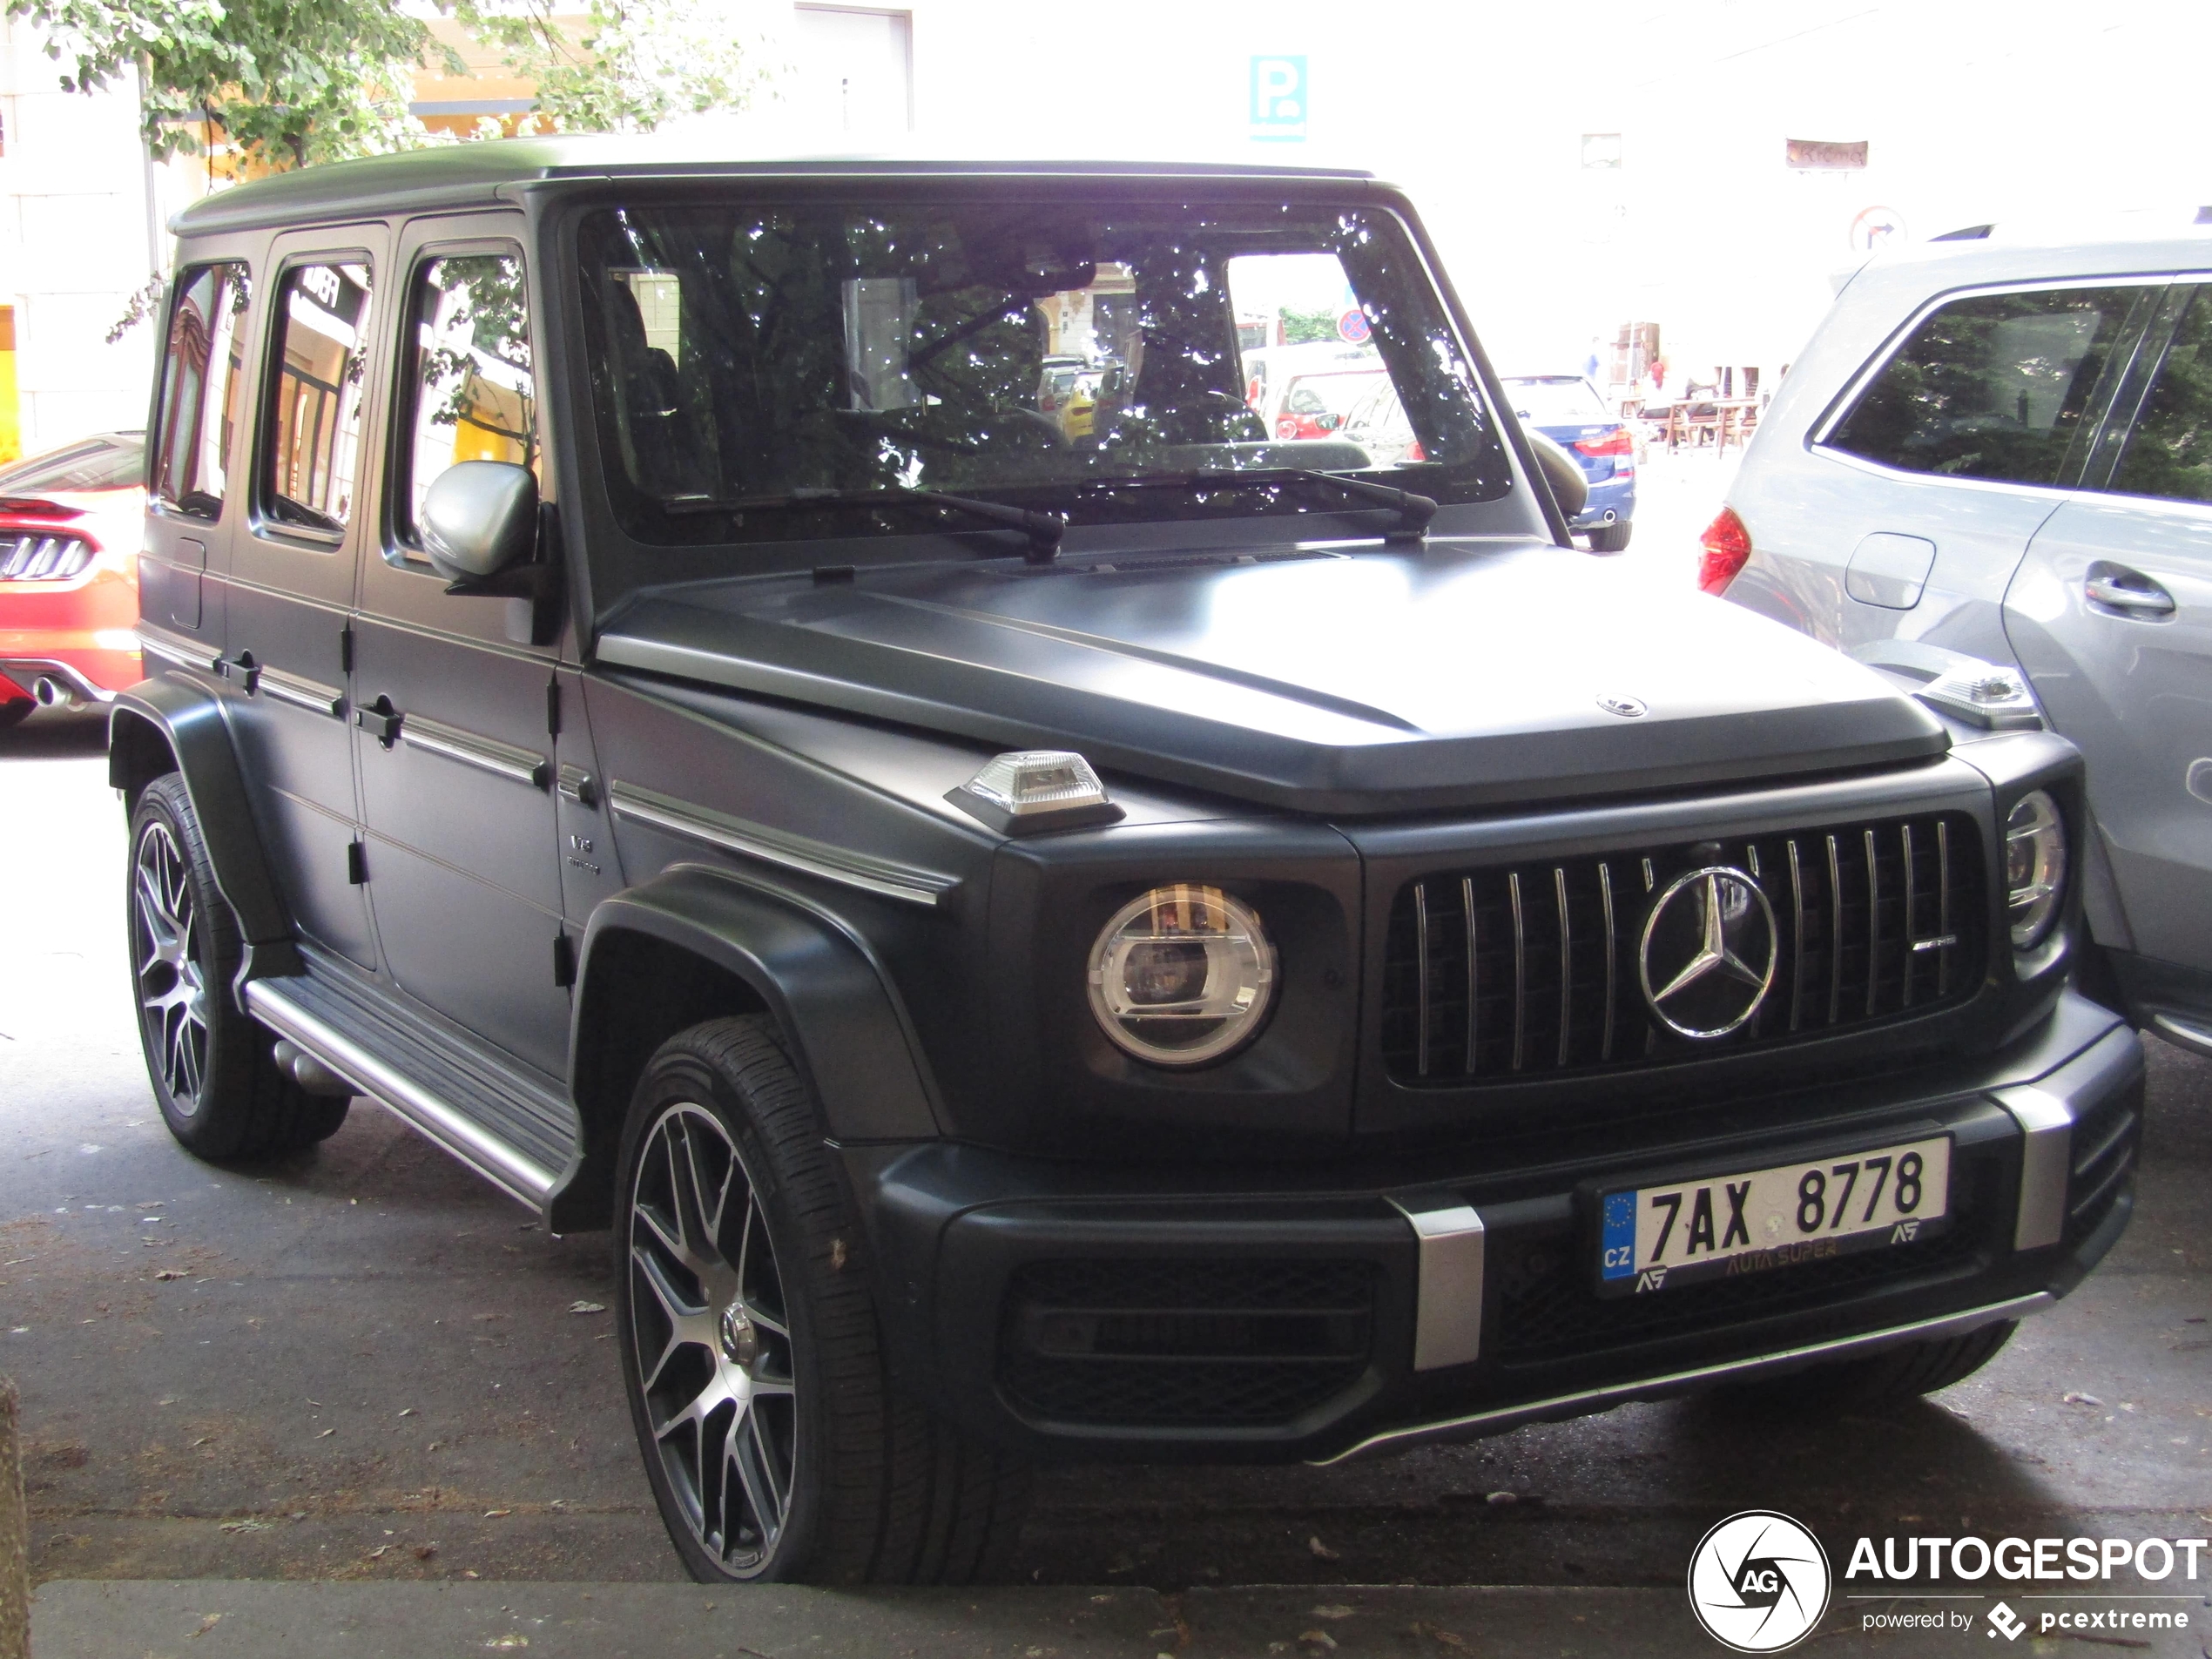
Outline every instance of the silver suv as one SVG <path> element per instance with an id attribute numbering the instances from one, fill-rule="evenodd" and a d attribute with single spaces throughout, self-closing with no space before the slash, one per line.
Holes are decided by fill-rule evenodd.
<path id="1" fill-rule="evenodd" d="M 2122 240 L 2016 237 L 1985 226 L 1871 262 L 1847 283 L 1764 421 L 1721 516 L 1707 532 L 1703 585 L 1895 673 L 1991 698 L 2008 671 L 2026 677 L 2016 690 L 2087 753 L 2096 831 L 2082 846 L 2087 916 L 2103 954 L 2102 993 L 2171 1039 L 2212 1053 L 2212 208 Z"/>

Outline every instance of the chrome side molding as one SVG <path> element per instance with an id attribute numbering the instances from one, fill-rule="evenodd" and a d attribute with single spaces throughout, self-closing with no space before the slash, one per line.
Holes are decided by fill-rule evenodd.
<path id="1" fill-rule="evenodd" d="M 2019 1319 L 2055 1305 L 2057 1298 L 2040 1291 L 1956 1314 L 1931 1318 L 1857 1336 L 1808 1344 L 1764 1355 L 1693 1368 L 1628 1383 L 1580 1391 L 1527 1403 L 1374 1433 L 1333 1457 L 1312 1460 L 1319 1467 L 1424 1444 L 1467 1440 L 1497 1433 L 1527 1423 L 1588 1414 L 1632 1401 L 1689 1392 L 1709 1384 L 1747 1380 L 1831 1360 L 1849 1359 L 1905 1343 L 1949 1338 L 2001 1321 Z"/>
<path id="2" fill-rule="evenodd" d="M 1486 1240 L 1484 1224 L 1478 1212 L 1456 1192 L 1385 1195 L 1387 1202 L 1406 1217 L 1417 1238 L 1418 1281 L 1413 1368 L 1418 1372 L 1469 1363 L 1480 1358 L 1484 1295 Z"/>
<path id="3" fill-rule="evenodd" d="M 616 779 L 608 788 L 608 800 L 615 815 L 751 859 L 811 874 L 847 887 L 924 907 L 934 907 L 959 885 L 958 877 L 881 860 L 835 846 L 763 826 Z"/>
<path id="4" fill-rule="evenodd" d="M 251 689 L 276 701 L 333 718 L 343 718 L 345 696 L 341 690 L 275 669 L 265 667 L 257 671 Z"/>
<path id="5" fill-rule="evenodd" d="M 246 1009 L 257 1020 L 525 1206 L 542 1212 L 559 1177 L 546 1170 L 360 1046 L 288 997 L 277 982 L 267 979 L 249 981 L 243 989 Z"/>
<path id="6" fill-rule="evenodd" d="M 398 741 L 508 779 L 543 790 L 550 780 L 551 765 L 543 755 L 409 713 L 398 721 Z"/>

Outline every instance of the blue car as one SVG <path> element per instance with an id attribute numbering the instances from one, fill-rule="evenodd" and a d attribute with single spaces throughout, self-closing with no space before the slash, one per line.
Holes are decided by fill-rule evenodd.
<path id="1" fill-rule="evenodd" d="M 1521 421 L 1559 442 L 1581 463 L 1589 486 L 1585 509 L 1571 522 L 1571 529 L 1588 534 L 1593 552 L 1620 552 L 1629 544 L 1635 500 L 1635 441 L 1628 426 L 1610 411 L 1588 381 L 1576 374 L 1506 378 L 1502 385 Z"/>

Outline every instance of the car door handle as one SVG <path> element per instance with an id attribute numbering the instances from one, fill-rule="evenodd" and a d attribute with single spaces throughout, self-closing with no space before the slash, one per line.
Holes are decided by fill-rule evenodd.
<path id="1" fill-rule="evenodd" d="M 258 688 L 259 667 L 251 651 L 243 651 L 234 658 L 219 655 L 213 658 L 211 666 L 219 677 L 237 681 L 250 697 Z"/>
<path id="2" fill-rule="evenodd" d="M 2168 615 L 2177 608 L 2175 599 L 2155 582 L 2133 572 L 2093 575 L 2085 582 L 2084 591 L 2087 598 L 2097 604 L 2137 615 Z"/>
<path id="3" fill-rule="evenodd" d="M 403 717 L 392 705 L 388 696 L 380 695 L 372 705 L 356 706 L 355 723 L 362 729 L 371 733 L 384 748 L 389 749 L 397 742 L 401 732 Z"/>

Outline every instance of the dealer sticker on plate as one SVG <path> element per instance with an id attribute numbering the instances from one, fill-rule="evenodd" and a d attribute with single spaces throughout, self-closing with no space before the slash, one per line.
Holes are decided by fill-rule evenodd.
<path id="1" fill-rule="evenodd" d="M 1602 1194 L 1600 1289 L 1614 1294 L 1658 1291 L 1713 1278 L 1783 1268 L 1861 1251 L 1905 1244 L 1938 1231 L 1948 1212 L 1950 1137 L 1939 1136 L 1824 1160 Z"/>

